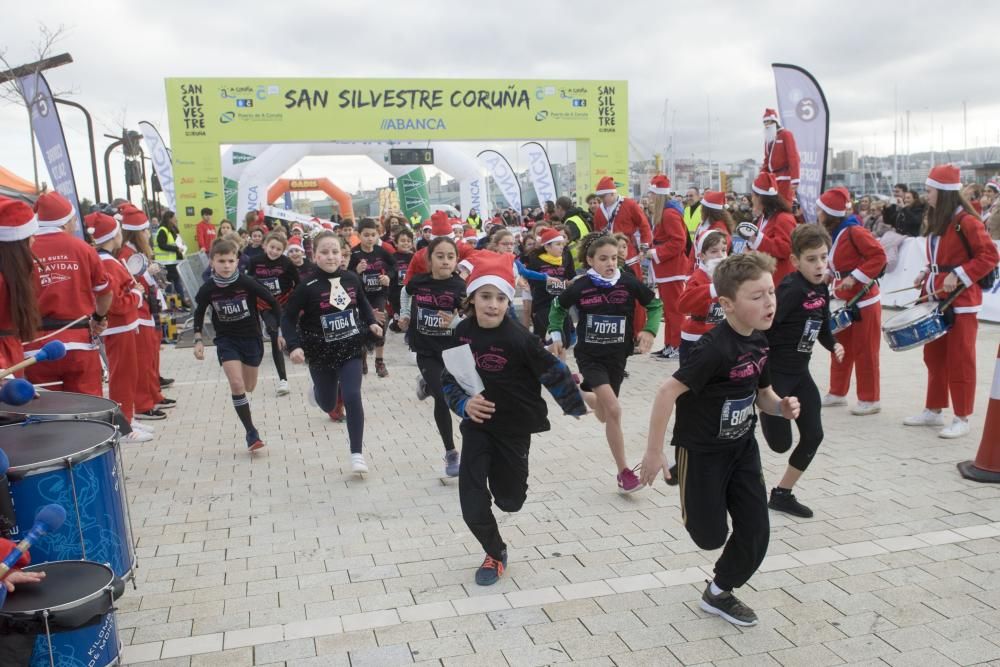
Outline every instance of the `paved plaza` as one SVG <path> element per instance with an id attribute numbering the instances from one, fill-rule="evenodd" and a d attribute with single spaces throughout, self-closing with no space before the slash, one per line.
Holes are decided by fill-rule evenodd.
<path id="1" fill-rule="evenodd" d="M 509 571 L 497 586 L 480 588 L 472 580 L 483 553 L 461 520 L 456 479 L 443 478 L 442 449 L 428 403 L 417 402 L 413 390 L 417 370 L 396 334 L 386 348 L 390 378 L 366 377 L 363 387 L 367 422 L 365 453 L 372 472 L 363 480 L 349 473 L 346 425 L 332 423 L 304 398 L 310 384 L 303 366 L 290 366 L 292 395 L 276 398 L 274 368 L 266 356 L 252 409 L 268 448 L 250 457 L 212 349 L 199 364 L 188 349 L 163 349 L 163 375 L 178 379 L 168 394 L 180 402 L 152 442 L 125 446 L 124 456 L 139 557 L 137 585 L 118 602 L 125 663 L 166 667 L 395 665 L 399 664 L 528 666 L 561 663 L 596 665 L 963 665 L 1000 663 L 1000 485 L 981 485 L 960 479 L 954 464 L 974 456 L 979 444 L 1000 333 L 1000 327 L 984 325 L 979 331 L 977 405 L 969 438 L 940 440 L 932 429 L 901 427 L 901 418 L 922 408 L 926 374 L 920 351 L 882 353 L 882 414 L 853 418 L 844 407 L 824 411 L 826 440 L 796 492 L 816 513 L 809 521 L 773 513 L 769 557 L 739 595 L 761 616 L 759 626 L 742 630 L 699 610 L 698 600 L 717 553 L 702 552 L 689 539 L 681 521 L 677 488 L 662 484 L 625 498 L 617 494 L 612 460 L 597 420 L 566 418 L 549 398 L 552 431 L 533 438 L 528 500 L 520 514 L 498 516 L 510 553 Z M 652 395 L 675 363 L 633 357 L 623 392 L 629 461 L 641 460 Z M 779 478 L 786 461 L 761 443 L 768 487 Z M 828 355 L 818 348 L 812 371 L 823 391 L 828 375 Z"/>

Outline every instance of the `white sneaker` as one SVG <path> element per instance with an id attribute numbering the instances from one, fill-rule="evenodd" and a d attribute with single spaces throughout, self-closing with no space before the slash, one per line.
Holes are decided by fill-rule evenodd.
<path id="1" fill-rule="evenodd" d="M 846 396 L 839 396 L 829 393 L 822 398 L 822 407 L 826 407 L 843 406 L 847 405 L 847 401 Z"/>
<path id="2" fill-rule="evenodd" d="M 311 385 L 309 390 L 307 394 L 308 403 L 313 407 L 318 407 L 318 403 L 316 399 L 315 392 L 315 386 Z"/>
<path id="3" fill-rule="evenodd" d="M 357 473 L 367 473 L 369 470 L 362 453 L 351 453 L 351 464 L 352 472 Z"/>
<path id="4" fill-rule="evenodd" d="M 277 391 L 277 396 L 284 396 L 290 393 L 288 382 L 287 380 L 279 380 Z"/>
<path id="5" fill-rule="evenodd" d="M 130 433 L 122 437 L 121 441 L 129 443 L 138 443 L 147 442 L 153 440 L 153 435 L 147 432 L 138 430 L 134 430 Z"/>
<path id="6" fill-rule="evenodd" d="M 138 431 L 147 433 L 151 434 L 155 433 L 155 428 L 138 421 L 133 421 L 130 425 L 133 431 Z"/>
<path id="7" fill-rule="evenodd" d="M 876 401 L 873 402 L 859 401 L 850 411 L 853 415 L 862 416 L 875 414 L 880 412 L 881 410 L 880 402 Z"/>
<path id="8" fill-rule="evenodd" d="M 940 411 L 936 412 L 925 408 L 921 413 L 908 417 L 903 420 L 903 424 L 907 426 L 944 426 L 944 416 Z"/>
<path id="9" fill-rule="evenodd" d="M 968 420 L 957 417 L 954 417 L 951 424 L 939 432 L 938 437 L 946 439 L 952 439 L 962 437 L 970 433 L 970 426 Z"/>

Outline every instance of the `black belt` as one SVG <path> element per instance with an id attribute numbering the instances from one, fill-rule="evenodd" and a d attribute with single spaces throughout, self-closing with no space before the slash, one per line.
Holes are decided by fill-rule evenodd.
<path id="1" fill-rule="evenodd" d="M 0 337 L 11 337 L 17 335 L 15 331 L 9 330 L 0 330 Z"/>
<path id="2" fill-rule="evenodd" d="M 690 318 L 692 321 L 704 323 L 708 321 L 708 317 L 690 316 Z"/>
<path id="3" fill-rule="evenodd" d="M 66 327 L 69 329 L 86 329 L 90 327 L 89 318 L 73 324 L 74 320 L 60 320 L 43 318 L 40 329 L 43 330 L 57 330 Z"/>

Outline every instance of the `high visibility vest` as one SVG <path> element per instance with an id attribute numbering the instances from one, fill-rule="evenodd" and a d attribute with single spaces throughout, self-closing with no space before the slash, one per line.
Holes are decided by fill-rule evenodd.
<path id="1" fill-rule="evenodd" d="M 581 240 L 590 233 L 586 223 L 579 215 L 572 215 L 563 222 L 568 225 L 574 225 L 577 229 L 579 233 L 579 239 L 568 244 L 568 247 L 573 257 L 575 258 L 580 239 Z"/>
<path id="2" fill-rule="evenodd" d="M 175 251 L 161 249 L 154 238 L 154 260 L 160 264 L 176 264 L 178 260 Z M 167 245 L 175 245 L 175 237 L 168 227 L 164 225 L 159 228 L 166 234 Z M 158 230 L 157 236 L 161 233 Z"/>
<path id="3" fill-rule="evenodd" d="M 422 219 L 419 213 L 415 213 L 410 216 L 410 222 L 413 227 L 417 227 L 422 223 Z"/>
<path id="4" fill-rule="evenodd" d="M 471 225 L 474 229 L 479 230 L 482 224 L 481 217 L 477 216 L 468 216 L 467 223 Z"/>
<path id="5" fill-rule="evenodd" d="M 699 205 L 692 215 L 691 211 L 691 207 L 685 207 L 684 212 L 684 221 L 690 235 L 693 235 L 695 231 L 702 221 L 702 206 Z"/>

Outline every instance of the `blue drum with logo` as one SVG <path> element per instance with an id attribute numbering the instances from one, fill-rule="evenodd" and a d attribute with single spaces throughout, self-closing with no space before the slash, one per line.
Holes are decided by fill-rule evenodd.
<path id="1" fill-rule="evenodd" d="M 108 565 L 115 575 L 124 579 L 130 577 L 135 564 L 135 554 L 128 517 L 121 467 L 118 458 L 118 433 L 114 427 L 101 421 L 62 421 L 30 422 L 0 427 L 0 447 L 11 460 L 7 474 L 17 522 L 15 540 L 31 529 L 36 511 L 52 502 L 68 510 L 64 526 L 30 549 L 34 563 L 68 560 L 87 560 Z"/>
<path id="2" fill-rule="evenodd" d="M 37 635 L 30 663 L 31 667 L 106 667 L 119 664 L 120 644 L 113 603 L 123 593 L 123 585 L 105 565 L 83 561 L 64 561 L 33 565 L 23 569 L 27 572 L 44 571 L 45 579 L 38 583 L 21 585 L 6 600 L 0 612 L 0 621 L 20 633 Z"/>

